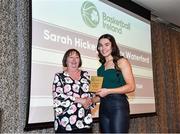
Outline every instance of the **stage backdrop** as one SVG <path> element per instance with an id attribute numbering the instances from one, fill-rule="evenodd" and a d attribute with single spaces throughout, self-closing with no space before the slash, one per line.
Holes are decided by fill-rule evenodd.
<path id="1" fill-rule="evenodd" d="M 52 92 L 52 84 L 55 72 L 61 72 L 63 68 L 62 65 L 62 58 L 66 50 L 70 48 L 74 48 L 79 50 L 82 56 L 82 70 L 87 70 L 92 75 L 96 75 L 96 69 L 101 65 L 98 61 L 97 53 L 96 49 L 98 36 L 107 33 L 111 34 L 115 37 L 120 49 L 120 53 L 131 62 L 136 83 L 136 91 L 128 95 L 130 104 L 130 110 L 131 114 L 138 114 L 155 112 L 155 104 L 153 84 L 152 62 L 151 41 L 151 29 L 149 20 L 143 18 L 108 1 L 82 0 L 32 0 L 32 38 L 31 61 L 31 75 L 29 113 L 28 118 L 28 124 L 51 122 L 55 119 L 54 118 Z M 93 116 L 94 118 L 98 117 L 98 105 L 93 111 Z"/>

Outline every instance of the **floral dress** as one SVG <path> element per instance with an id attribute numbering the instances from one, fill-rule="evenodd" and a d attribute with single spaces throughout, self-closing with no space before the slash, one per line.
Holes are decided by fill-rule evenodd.
<path id="1" fill-rule="evenodd" d="M 90 112 L 90 109 L 86 109 L 79 103 L 74 103 L 75 99 L 75 97 L 82 97 L 80 98 L 92 97 L 92 94 L 88 92 L 89 90 L 90 77 L 87 71 L 81 71 L 81 76 L 80 80 L 74 80 L 70 77 L 68 73 L 63 71 L 62 73 L 57 73 L 54 78 L 53 85 L 53 98 L 54 104 L 55 118 L 54 125 L 55 131 L 60 127 L 66 130 L 67 131 L 76 130 L 74 129 L 90 128 L 92 124 L 92 116 Z"/>

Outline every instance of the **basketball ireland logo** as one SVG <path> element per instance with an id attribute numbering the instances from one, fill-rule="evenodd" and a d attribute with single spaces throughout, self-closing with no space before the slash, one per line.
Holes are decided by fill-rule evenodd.
<path id="1" fill-rule="evenodd" d="M 92 28 L 95 28 L 99 23 L 100 18 L 99 16 L 99 12 L 97 10 L 96 6 L 92 3 L 88 1 L 85 1 L 82 5 L 81 10 L 81 14 L 84 21 L 86 25 Z"/>

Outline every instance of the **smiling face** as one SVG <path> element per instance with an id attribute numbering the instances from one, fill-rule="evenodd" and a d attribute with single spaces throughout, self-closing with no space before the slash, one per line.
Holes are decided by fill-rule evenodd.
<path id="1" fill-rule="evenodd" d="M 79 52 L 80 51 L 78 51 L 75 49 L 70 49 L 65 52 L 67 53 L 65 53 L 62 61 L 63 67 L 76 67 L 77 65 L 78 68 L 81 67 L 82 63 L 81 56 Z"/>
<path id="2" fill-rule="evenodd" d="M 74 51 L 72 51 L 67 58 L 67 59 L 66 63 L 68 68 L 72 68 L 76 69 L 79 68 L 80 62 L 80 58 L 78 54 Z"/>
<path id="3" fill-rule="evenodd" d="M 107 57 L 111 56 L 112 50 L 112 45 L 109 39 L 105 38 L 103 38 L 99 40 L 99 44 L 98 48 L 100 52 L 102 55 L 103 56 L 106 58 Z"/>

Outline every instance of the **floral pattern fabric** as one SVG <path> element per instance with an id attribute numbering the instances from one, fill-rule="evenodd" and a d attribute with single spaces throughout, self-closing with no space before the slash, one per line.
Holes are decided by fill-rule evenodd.
<path id="1" fill-rule="evenodd" d="M 62 127 L 67 131 L 76 130 L 74 129 L 90 128 L 92 124 L 92 116 L 90 112 L 90 109 L 86 109 L 79 103 L 74 103 L 75 99 L 75 97 L 82 97 L 80 98 L 92 97 L 92 94 L 88 92 L 89 90 L 90 77 L 87 71 L 81 71 L 81 76 L 80 80 L 73 80 L 69 75 L 69 74 L 63 71 L 62 73 L 57 73 L 54 78 L 53 85 L 53 99 L 55 115 L 55 119 L 54 123 L 55 131 L 59 128 L 57 127 Z"/>

